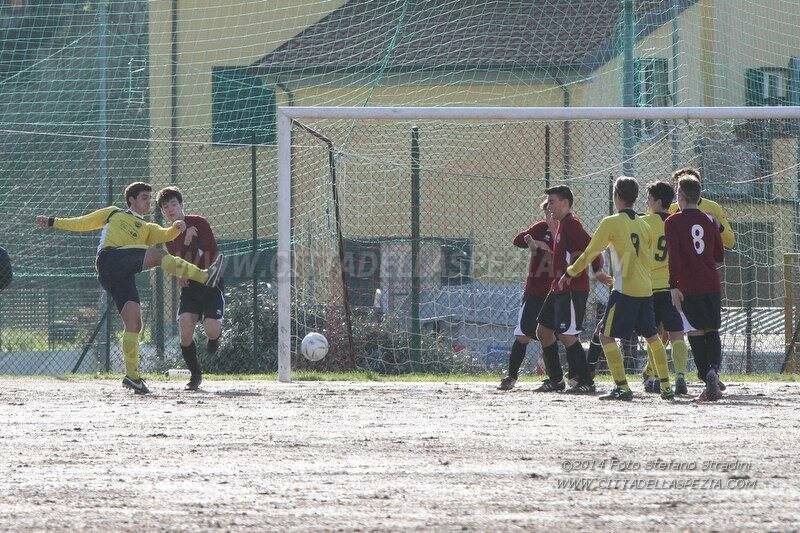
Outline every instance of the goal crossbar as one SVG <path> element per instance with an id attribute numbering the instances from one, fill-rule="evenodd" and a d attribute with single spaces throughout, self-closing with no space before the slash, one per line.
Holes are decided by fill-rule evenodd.
<path id="1" fill-rule="evenodd" d="M 291 224 L 292 122 L 306 119 L 319 120 L 447 120 L 458 121 L 481 120 L 521 121 L 538 120 L 568 121 L 587 120 L 776 120 L 800 120 L 800 106 L 730 107 L 447 107 L 301 107 L 278 107 L 277 114 L 278 165 L 278 255 L 277 259 L 278 301 L 278 380 L 284 382 L 291 381 Z"/>
<path id="2" fill-rule="evenodd" d="M 294 120 L 305 119 L 347 119 L 400 120 L 428 119 L 435 120 L 473 120 L 477 119 L 521 121 L 530 120 L 658 120 L 747 119 L 755 120 L 780 119 L 800 119 L 800 106 L 728 107 L 464 107 L 323 107 L 302 106 L 298 107 L 279 107 L 278 114 Z"/>

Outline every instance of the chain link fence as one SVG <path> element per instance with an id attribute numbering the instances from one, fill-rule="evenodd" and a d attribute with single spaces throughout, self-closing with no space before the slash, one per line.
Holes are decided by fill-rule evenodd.
<path id="1" fill-rule="evenodd" d="M 38 230 L 34 225 L 35 215 L 77 216 L 111 204 L 124 207 L 123 189 L 132 181 L 148 181 L 156 191 L 165 185 L 176 185 L 183 190 L 186 212 L 208 217 L 221 250 L 228 258 L 225 274 L 226 334 L 215 358 L 202 353 L 204 367 L 210 372 L 263 372 L 275 367 L 276 320 L 262 314 L 269 315 L 275 290 L 275 215 L 274 146 L 213 146 L 206 132 L 181 130 L 180 139 L 172 140 L 167 131 L 130 127 L 111 128 L 104 137 L 99 129 L 70 127 L 60 130 L 49 127 L 45 130 L 10 128 L 0 171 L 6 193 L 0 199 L 0 234 L 11 259 L 14 275 L 11 285 L 0 295 L 0 374 L 53 374 L 122 370 L 121 321 L 112 303 L 109 312 L 93 266 L 100 233 L 80 234 Z M 173 280 L 156 269 L 137 275 L 144 318 L 141 353 L 143 370 L 158 372 L 183 365 L 178 344 L 177 314 L 179 290 Z M 155 206 L 150 220 L 163 223 L 160 212 Z M 204 340 L 197 339 L 203 353 Z M 183 161 L 180 173 L 176 161 Z"/>
<path id="2" fill-rule="evenodd" d="M 511 247 L 512 236 L 539 219 L 539 203 L 547 186 L 567 182 L 576 193 L 575 211 L 589 232 L 612 210 L 611 183 L 621 172 L 620 122 L 442 123 L 321 122 L 310 124 L 333 142 L 332 160 L 325 144 L 300 127 L 293 130 L 292 252 L 292 326 L 294 349 L 308 331 L 322 331 L 331 341 L 331 354 L 316 364 L 294 355 L 293 368 L 388 372 L 496 372 L 506 365 L 528 261 L 527 251 Z M 0 233 L 14 265 L 14 281 L 0 296 L 0 374 L 50 374 L 121 370 L 121 323 L 113 305 L 109 313 L 94 272 L 94 255 L 99 236 L 40 231 L 33 226 L 34 215 L 75 216 L 112 203 L 123 206 L 122 189 L 132 181 L 147 180 L 155 189 L 176 184 L 184 193 L 186 212 L 206 215 L 228 260 L 225 275 L 226 314 L 222 344 L 215 357 L 207 354 L 198 328 L 200 355 L 206 372 L 238 373 L 275 371 L 277 364 L 276 210 L 276 147 L 211 145 L 207 132 L 181 130 L 176 140 L 163 131 L 131 127 L 112 128 L 102 144 L 98 130 L 73 128 L 15 133 L 0 170 L 8 192 L 0 200 Z M 667 178 L 674 161 L 699 167 L 704 172 L 706 194 L 726 207 L 738 240 L 724 267 L 723 339 L 726 372 L 780 372 L 796 303 L 785 296 L 786 279 L 783 253 L 797 253 L 797 129 L 782 122 L 699 122 L 639 124 L 634 169 L 640 183 Z M 176 320 L 178 288 L 156 269 L 137 276 L 145 320 L 142 336 L 142 367 L 147 372 L 182 366 Z M 605 292 L 593 285 L 587 308 L 585 342 L 603 311 Z M 635 371 L 644 363 L 644 352 L 633 340 L 626 349 L 628 370 Z M 535 372 L 539 348 L 532 342 L 525 365 Z M 334 202 L 333 174 L 337 179 L 338 202 Z"/>

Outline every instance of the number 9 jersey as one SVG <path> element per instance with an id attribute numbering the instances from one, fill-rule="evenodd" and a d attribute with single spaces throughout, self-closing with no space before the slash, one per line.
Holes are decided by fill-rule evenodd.
<path id="1" fill-rule="evenodd" d="M 655 250 L 655 242 L 648 224 L 631 209 L 623 209 L 616 214 L 604 218 L 596 230 L 584 252 L 567 270 L 567 275 L 574 277 L 587 268 L 588 264 L 608 246 L 610 252 L 614 282 L 614 290 L 631 297 L 648 297 L 652 295 L 651 269 Z"/>
<path id="2" fill-rule="evenodd" d="M 640 217 L 647 223 L 651 230 L 652 237 L 654 242 L 653 259 L 651 274 L 653 292 L 669 289 L 669 258 L 666 241 L 665 232 L 665 220 L 669 217 L 669 213 L 650 213 Z"/>

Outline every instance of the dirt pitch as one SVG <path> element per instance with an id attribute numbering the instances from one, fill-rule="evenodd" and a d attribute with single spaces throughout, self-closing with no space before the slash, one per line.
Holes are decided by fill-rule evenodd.
<path id="1" fill-rule="evenodd" d="M 604 403 L 593 397 L 532 394 L 532 382 L 511 393 L 498 393 L 492 383 L 256 382 L 206 381 L 203 393 L 186 393 L 179 382 L 153 382 L 154 395 L 138 398 L 110 380 L 0 379 L 0 529 L 9 530 L 382 530 L 644 529 L 789 530 L 800 528 L 800 383 L 732 383 L 723 402 L 702 405 L 687 399 L 670 404 L 640 392 L 633 403 Z"/>

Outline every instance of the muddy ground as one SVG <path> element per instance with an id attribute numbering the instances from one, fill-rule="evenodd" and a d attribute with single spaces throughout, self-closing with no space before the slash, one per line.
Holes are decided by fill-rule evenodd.
<path id="1" fill-rule="evenodd" d="M 594 397 L 533 394 L 530 381 L 509 394 L 496 391 L 493 383 L 255 382 L 207 381 L 200 393 L 183 392 L 183 382 L 151 382 L 155 394 L 136 397 L 115 381 L 1 378 L 0 383 L 0 524 L 1 530 L 332 530 L 390 530 L 639 529 L 791 530 L 800 528 L 800 383 L 731 383 L 724 400 L 710 405 L 695 402 L 700 387 L 690 388 L 690 397 L 670 404 L 640 391 L 632 403 L 605 403 Z"/>

